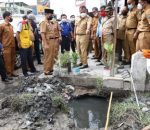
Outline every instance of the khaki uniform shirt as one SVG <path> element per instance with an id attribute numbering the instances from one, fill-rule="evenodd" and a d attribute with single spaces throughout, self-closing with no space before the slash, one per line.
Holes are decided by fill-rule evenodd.
<path id="1" fill-rule="evenodd" d="M 10 23 L 6 24 L 8 23 L 2 23 L 0 26 L 0 41 L 3 45 L 4 49 L 6 47 L 15 47 L 15 41 L 14 36 L 13 27 Z"/>
<path id="2" fill-rule="evenodd" d="M 93 17 L 92 19 L 91 30 L 94 34 L 95 33 L 96 36 L 96 31 L 97 29 L 99 17 Z"/>
<path id="3" fill-rule="evenodd" d="M 142 13 L 141 20 L 139 23 L 138 28 L 139 31 L 150 31 L 150 4 L 148 5 L 147 5 L 145 9 L 144 9 Z"/>
<path id="4" fill-rule="evenodd" d="M 129 11 L 127 16 L 126 23 L 126 29 L 136 29 L 138 24 L 138 20 L 139 22 L 138 17 L 139 17 L 138 14 L 138 10 L 135 6 L 131 11 Z"/>
<path id="5" fill-rule="evenodd" d="M 85 18 L 78 17 L 76 21 L 75 20 L 76 34 L 80 34 L 78 35 L 82 34 L 86 34 L 86 30 L 88 29 L 88 26 L 91 27 L 92 19 L 90 16 L 86 16 Z"/>
<path id="6" fill-rule="evenodd" d="M 114 23 L 115 25 L 114 21 L 115 17 L 113 15 L 112 17 L 108 19 L 107 17 L 107 19 L 104 23 L 103 21 L 102 28 L 102 35 L 107 35 L 115 33 L 114 32 Z"/>
<path id="7" fill-rule="evenodd" d="M 41 33 L 45 33 L 46 37 L 46 40 L 52 39 L 60 37 L 59 30 L 60 32 L 60 28 L 58 22 L 50 22 L 46 20 L 45 20 L 41 22 L 40 25 L 40 31 Z"/>
<path id="8" fill-rule="evenodd" d="M 122 15 L 119 15 L 118 17 L 118 21 L 117 25 L 118 23 L 117 27 L 118 25 L 117 30 L 118 28 L 117 34 L 117 38 L 123 40 L 125 39 L 125 35 L 126 25 L 126 21 L 127 17 Z"/>

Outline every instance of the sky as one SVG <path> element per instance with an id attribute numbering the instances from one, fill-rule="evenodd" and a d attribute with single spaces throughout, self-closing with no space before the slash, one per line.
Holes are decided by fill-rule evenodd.
<path id="1" fill-rule="evenodd" d="M 75 0 L 50 0 L 51 5 L 50 7 L 55 10 L 55 14 L 57 14 L 59 18 L 60 14 L 64 13 L 68 15 L 69 16 L 73 14 L 78 15 L 79 11 L 78 12 L 79 8 L 78 10 L 79 7 L 76 7 L 75 4 Z M 100 5 L 100 1 L 103 1 L 101 0 L 86 0 L 87 4 L 86 5 L 90 12 L 92 9 L 92 7 L 98 7 L 99 9 Z M 8 1 L 13 2 L 13 1 L 18 2 L 24 2 L 30 5 L 35 5 L 37 4 L 37 0 L 0 0 L 1 1 L 6 1 L 4 2 Z M 104 1 L 106 0 L 102 0 Z"/>

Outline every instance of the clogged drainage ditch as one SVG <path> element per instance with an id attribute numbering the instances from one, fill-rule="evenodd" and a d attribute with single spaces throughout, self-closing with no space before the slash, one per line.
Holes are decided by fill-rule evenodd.
<path id="1" fill-rule="evenodd" d="M 81 128 L 85 128 L 96 129 L 101 128 L 105 126 L 106 117 L 107 113 L 108 103 L 106 99 L 102 98 L 93 97 L 85 96 L 86 97 L 79 98 L 75 100 L 72 100 L 69 105 L 71 109 L 71 115 L 74 120 L 76 127 Z"/>
<path id="2" fill-rule="evenodd" d="M 110 93 L 109 91 L 102 94 L 99 87 L 87 90 L 83 87 L 77 87 L 64 83 L 60 78 L 54 77 L 44 77 L 33 76 L 21 79 L 18 88 L 18 92 L 1 99 L 0 104 L 0 130 L 54 130 L 98 130 L 105 126 L 109 97 Z M 114 98 L 112 105 L 109 127 L 110 125 L 112 130 L 140 130 L 144 127 L 150 124 L 150 93 L 145 94 L 141 94 L 139 98 L 141 110 L 136 105 L 134 96 L 132 94 L 125 98 L 124 97 Z M 126 91 L 122 93 L 127 93 Z M 103 98 L 100 97 L 103 95 Z M 93 92 L 92 94 L 89 92 Z"/>

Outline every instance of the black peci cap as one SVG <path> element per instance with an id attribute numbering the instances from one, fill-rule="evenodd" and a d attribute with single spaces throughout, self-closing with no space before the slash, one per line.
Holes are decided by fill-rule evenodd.
<path id="1" fill-rule="evenodd" d="M 113 11 L 113 8 L 111 6 L 107 6 L 105 9 L 106 12 Z"/>
<path id="2" fill-rule="evenodd" d="M 53 14 L 54 12 L 54 10 L 50 9 L 45 9 L 44 11 L 45 13 L 49 13 Z"/>

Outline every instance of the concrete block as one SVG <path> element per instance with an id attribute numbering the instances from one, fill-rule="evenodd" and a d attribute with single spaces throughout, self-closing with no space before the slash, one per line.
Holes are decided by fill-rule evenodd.
<path id="1" fill-rule="evenodd" d="M 79 76 L 75 75 L 77 76 L 73 75 L 67 75 L 69 76 L 60 77 L 66 84 L 70 84 L 76 86 L 88 87 L 86 88 L 90 87 L 96 87 L 97 85 L 97 79 L 95 78 L 84 76 Z"/>
<path id="2" fill-rule="evenodd" d="M 146 65 L 147 61 L 146 63 L 146 57 L 145 59 L 142 52 L 135 52 L 137 53 L 133 54 L 132 59 L 131 69 L 131 73 L 133 77 L 134 83 L 137 91 L 144 91 L 146 86 L 146 73 L 147 69 Z"/>
<path id="3" fill-rule="evenodd" d="M 108 78 L 104 78 L 103 81 L 103 88 L 105 88 L 115 90 L 123 90 L 124 88 L 124 82 L 122 78 L 110 77 L 106 77 Z"/>

